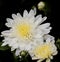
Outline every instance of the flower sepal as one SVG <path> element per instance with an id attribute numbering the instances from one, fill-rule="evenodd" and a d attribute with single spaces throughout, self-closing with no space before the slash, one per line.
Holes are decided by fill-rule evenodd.
<path id="1" fill-rule="evenodd" d="M 32 58 L 31 57 L 27 51 L 24 50 L 20 52 L 20 56 L 18 57 L 20 57 L 19 61 L 22 62 L 32 62 Z"/>

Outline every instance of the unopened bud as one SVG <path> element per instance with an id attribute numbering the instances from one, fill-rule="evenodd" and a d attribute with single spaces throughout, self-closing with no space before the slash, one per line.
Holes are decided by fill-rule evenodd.
<path id="1" fill-rule="evenodd" d="M 45 7 L 45 3 L 42 1 L 38 3 L 38 9 L 41 10 Z"/>

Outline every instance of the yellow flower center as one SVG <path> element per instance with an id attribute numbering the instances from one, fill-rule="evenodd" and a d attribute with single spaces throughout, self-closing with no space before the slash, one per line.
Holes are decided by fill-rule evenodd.
<path id="1" fill-rule="evenodd" d="M 48 58 L 51 54 L 51 49 L 50 45 L 45 44 L 41 46 L 37 46 L 34 50 L 35 56 L 39 58 L 44 58 L 42 59 Z"/>
<path id="2" fill-rule="evenodd" d="M 23 24 L 19 24 L 16 26 L 16 30 L 19 37 L 20 36 L 22 38 L 26 39 L 30 39 L 31 37 L 31 25 L 30 25 L 27 23 L 21 23 Z"/>

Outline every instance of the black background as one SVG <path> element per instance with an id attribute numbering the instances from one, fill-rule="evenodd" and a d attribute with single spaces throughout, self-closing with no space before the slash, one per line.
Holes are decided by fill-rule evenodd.
<path id="1" fill-rule="evenodd" d="M 40 1 L 41 0 L 0 0 L 0 32 L 6 29 L 7 29 L 4 24 L 5 24 L 7 16 L 8 18 L 11 17 L 11 14 L 14 13 L 16 14 L 18 12 L 20 12 L 22 14 L 25 9 L 29 10 L 28 11 L 32 8 L 33 5 L 37 6 L 37 5 Z M 59 13 L 59 7 L 60 9 L 58 0 L 42 0 L 42 1 L 47 2 L 50 7 L 50 14 L 49 12 L 46 16 L 48 17 L 47 22 L 50 22 L 52 27 L 53 27 L 50 34 L 54 36 L 56 39 L 55 39 L 56 41 L 59 37 L 60 39 L 60 26 Z M 14 62 L 13 57 L 10 51 L 9 50 L 7 51 L 0 51 L 0 62 Z M 60 61 L 59 56 L 60 58 L 60 50 L 59 53 L 56 57 L 55 55 L 53 62 L 56 62 L 57 59 L 57 62 L 60 62 L 59 59 Z M 44 13 L 40 11 L 40 13 L 38 9 L 38 11 L 38 14 L 41 13 L 43 14 Z M 0 39 L 1 39 L 1 38 L 0 37 Z"/>

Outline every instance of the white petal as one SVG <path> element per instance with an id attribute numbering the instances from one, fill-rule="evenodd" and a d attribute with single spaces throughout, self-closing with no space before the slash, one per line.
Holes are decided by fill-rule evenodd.
<path id="1" fill-rule="evenodd" d="M 35 22 L 35 24 L 36 26 L 41 23 L 40 22 L 42 21 L 42 15 L 40 15 L 36 17 L 37 20 Z M 39 16 L 40 16 L 40 17 Z M 38 17 L 39 17 L 39 18 Z M 37 18 L 38 18 L 38 19 Z"/>
<path id="2" fill-rule="evenodd" d="M 53 56 L 50 56 L 50 59 L 53 59 Z"/>
<path id="3" fill-rule="evenodd" d="M 15 53 L 16 56 L 20 55 L 20 49 L 17 49 Z"/>
<path id="4" fill-rule="evenodd" d="M 8 27 L 12 27 L 14 25 L 11 23 L 6 23 L 4 24 Z"/>
<path id="5" fill-rule="evenodd" d="M 41 25 L 37 28 L 44 29 L 45 29 L 49 27 L 50 25 L 50 23 L 46 23 Z"/>
<path id="6" fill-rule="evenodd" d="M 43 36 L 41 34 L 43 33 L 38 33 L 33 37 L 37 38 L 41 38 Z"/>
<path id="7" fill-rule="evenodd" d="M 40 30 L 43 32 L 41 33 L 48 34 L 50 32 L 51 28 L 50 26 L 49 29 L 44 29 Z"/>
<path id="8" fill-rule="evenodd" d="M 31 9 L 28 16 L 31 17 L 33 17 L 35 14 L 34 10 Z"/>
<path id="9" fill-rule="evenodd" d="M 36 57 L 32 57 L 32 61 L 33 60 L 39 59 Z"/>
<path id="10" fill-rule="evenodd" d="M 38 15 L 37 17 L 36 15 L 35 21 L 39 19 L 41 16 L 42 18 L 42 15 Z"/>
<path id="11" fill-rule="evenodd" d="M 21 18 L 23 17 L 19 14 L 21 13 L 17 13 L 17 17 Z"/>
<path id="12" fill-rule="evenodd" d="M 55 43 L 54 38 L 53 36 L 49 35 L 45 35 L 44 38 L 46 41 L 46 42 L 51 41 L 49 42 L 53 41 L 51 42 Z"/>
<path id="13" fill-rule="evenodd" d="M 39 17 L 39 18 L 35 21 L 35 25 L 37 26 L 43 22 L 47 19 L 47 17 L 44 17 L 42 18 L 42 15 L 36 16 Z M 39 16 L 40 16 L 40 17 Z"/>
<path id="14" fill-rule="evenodd" d="M 49 57 L 46 61 L 46 62 L 50 62 L 50 61 Z"/>
<path id="15" fill-rule="evenodd" d="M 28 16 L 28 14 L 27 10 L 24 10 L 23 16 L 24 18 Z"/>
<path id="16" fill-rule="evenodd" d="M 10 42 L 9 46 L 15 46 L 16 45 L 17 47 L 17 39 L 15 38 L 11 38 L 13 39 L 9 40 Z"/>
<path id="17" fill-rule="evenodd" d="M 44 60 L 42 59 L 41 59 L 36 62 L 42 62 Z"/>
<path id="18" fill-rule="evenodd" d="M 11 47 L 11 51 L 12 51 L 18 48 L 18 44 L 14 43 L 16 44 L 12 44 Z"/>
<path id="19" fill-rule="evenodd" d="M 33 9 L 36 16 L 36 10 L 37 12 L 36 8 Z"/>
<path id="20" fill-rule="evenodd" d="M 54 55 L 57 55 L 58 51 L 56 51 L 52 54 Z"/>
<path id="21" fill-rule="evenodd" d="M 7 42 L 5 42 L 0 46 L 6 46 L 7 44 Z"/>
<path id="22" fill-rule="evenodd" d="M 14 21 L 12 19 L 8 18 L 6 18 L 6 19 L 8 23 L 12 23 Z"/>
<path id="23" fill-rule="evenodd" d="M 45 21 L 47 19 L 46 15 L 45 18 L 44 16 L 42 20 L 41 23 Z"/>
<path id="24" fill-rule="evenodd" d="M 14 20 L 13 20 L 9 18 L 5 19 L 7 20 L 7 23 L 4 24 L 8 27 L 12 27 L 14 23 Z"/>
<path id="25" fill-rule="evenodd" d="M 12 47 L 11 46 L 11 51 L 14 51 L 16 49 Z"/>
<path id="26" fill-rule="evenodd" d="M 7 36 L 11 35 L 11 33 L 10 35 L 11 31 L 7 30 L 0 33 L 3 35 L 0 36 Z"/>
<path id="27" fill-rule="evenodd" d="M 17 18 L 17 15 L 16 14 L 12 14 L 12 18 L 15 19 Z"/>

